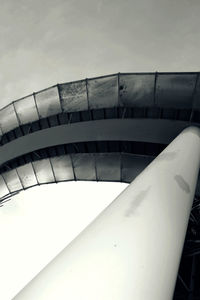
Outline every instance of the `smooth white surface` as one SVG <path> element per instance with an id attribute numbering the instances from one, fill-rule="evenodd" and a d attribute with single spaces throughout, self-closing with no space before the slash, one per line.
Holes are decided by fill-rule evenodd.
<path id="1" fill-rule="evenodd" d="M 60 252 L 72 240 L 128 185 L 117 183 L 83 182 L 64 182 L 64 183 L 45 185 L 38 187 L 32 188 L 12 198 L 11 201 L 5 203 L 0 209 L 0 300 L 10 300 Z"/>
<path id="2" fill-rule="evenodd" d="M 194 127 L 190 127 L 182 132 L 112 203 L 99 215 L 95 221 L 91 224 L 42 271 L 13 299 L 18 300 L 54 300 L 58 299 L 83 300 L 108 300 L 112 299 L 119 300 L 162 300 L 171 300 L 172 298 L 189 216 L 194 194 L 200 161 L 200 130 Z"/>

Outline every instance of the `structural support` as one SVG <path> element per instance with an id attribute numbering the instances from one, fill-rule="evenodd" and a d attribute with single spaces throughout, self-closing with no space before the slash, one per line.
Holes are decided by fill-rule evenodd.
<path id="1" fill-rule="evenodd" d="M 63 299 L 78 300 L 148 300 L 172 300 L 180 259 L 197 180 L 200 162 L 200 129 L 192 127 L 186 129 L 148 166 L 95 220 L 43 270 L 13 299 L 18 300 L 41 300 Z"/>

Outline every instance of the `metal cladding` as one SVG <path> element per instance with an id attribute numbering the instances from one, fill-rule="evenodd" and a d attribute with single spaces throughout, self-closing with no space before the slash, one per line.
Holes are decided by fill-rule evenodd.
<path id="1" fill-rule="evenodd" d="M 67 83 L 57 85 L 33 94 L 13 102 L 0 110 L 0 125 L 3 133 L 6 133 L 20 125 L 30 123 L 42 118 L 48 117 L 63 112 L 76 112 L 94 109 L 120 107 L 147 107 L 193 109 L 200 111 L 200 84 L 199 73 L 141 73 L 131 74 L 119 74 Z"/>
<path id="2" fill-rule="evenodd" d="M 135 178 L 144 167 L 159 153 L 155 153 L 156 144 L 167 144 L 183 129 L 192 124 L 198 125 L 200 121 L 200 81 L 198 72 L 188 73 L 155 73 L 121 73 L 73 82 L 58 84 L 13 102 L 0 110 L 1 157 L 0 186 L 0 196 L 2 200 L 10 194 L 39 184 L 71 180 L 87 180 L 120 181 L 129 182 Z M 30 156 L 30 159 L 19 154 L 17 162 L 12 150 L 15 146 L 14 139 L 29 144 L 25 138 L 32 139 L 34 132 L 62 125 L 67 126 L 77 122 L 83 127 L 88 121 L 91 131 L 95 120 L 104 120 L 122 119 L 124 130 L 127 130 L 127 135 L 121 133 L 117 128 L 114 139 L 112 132 L 106 136 L 109 127 L 113 126 L 113 133 L 118 122 L 114 122 L 104 129 L 105 136 L 100 133 L 100 129 L 93 138 L 83 136 L 85 145 L 80 144 L 80 139 L 72 142 L 66 137 L 64 142 L 51 142 L 51 149 L 47 149 L 49 145 L 45 146 L 45 140 L 41 137 L 41 147 L 36 143 L 35 148 L 24 153 Z M 135 151 L 126 143 L 125 136 L 128 141 L 147 143 L 153 143 L 151 155 L 141 150 Z M 52 147 L 64 144 L 64 150 L 59 152 Z M 134 119 L 132 126 L 127 127 L 125 119 Z M 114 146 L 109 144 L 111 140 L 117 141 Z M 66 147 L 74 148 L 66 152 Z M 95 138 L 99 143 L 95 145 Z M 108 146 L 101 146 L 106 142 Z M 118 145 L 123 141 L 123 146 Z M 75 135 L 71 132 L 71 137 Z M 92 146 L 90 141 L 94 142 Z"/>
<path id="3" fill-rule="evenodd" d="M 16 168 L 16 169 L 6 171 L 0 175 L 0 196 L 4 201 L 4 196 L 11 194 L 14 192 L 26 189 L 39 184 L 51 183 L 74 180 L 101 181 L 131 182 L 154 158 L 149 158 L 123 153 L 75 153 L 70 155 L 61 155 L 61 156 L 43 159 L 26 164 Z"/>

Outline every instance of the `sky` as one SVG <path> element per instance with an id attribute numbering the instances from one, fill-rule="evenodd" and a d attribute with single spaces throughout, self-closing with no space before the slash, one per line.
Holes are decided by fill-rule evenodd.
<path id="1" fill-rule="evenodd" d="M 70 182 L 39 186 L 20 193 L 2 207 L 0 207 L 0 284 L 0 299 L 5 300 L 10 300 L 62 250 L 107 206 L 112 202 L 128 184 L 91 182 Z"/>
<path id="2" fill-rule="evenodd" d="M 0 19 L 0 85 L 1 91 L 0 108 L 15 100 L 55 84 L 87 78 L 121 72 L 188 71 L 200 71 L 199 53 L 200 45 L 199 31 L 200 23 L 200 0 L 194 0 L 50 0 L 1 0 Z M 47 263 L 73 238 L 70 230 L 75 228 L 74 236 L 100 212 L 126 186 L 122 184 L 84 183 L 64 183 L 34 188 L 20 194 L 0 208 L 0 235 L 1 239 L 0 258 L 0 299 L 9 300 Z"/>
<path id="3" fill-rule="evenodd" d="M 0 20 L 0 76 L 1 94 L 0 107 L 12 101 L 55 84 L 63 82 L 71 81 L 119 72 L 143 72 L 166 71 L 199 71 L 199 50 L 200 46 L 199 31 L 200 20 L 199 16 L 200 4 L 199 0 L 126 0 L 122 1 L 116 0 L 31 0 L 1 0 Z"/>

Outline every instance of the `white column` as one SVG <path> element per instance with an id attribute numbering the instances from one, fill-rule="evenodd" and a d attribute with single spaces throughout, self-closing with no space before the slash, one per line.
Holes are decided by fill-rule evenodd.
<path id="1" fill-rule="evenodd" d="M 14 300 L 38 300 L 42 299 L 49 300 L 67 299 L 73 300 L 171 300 L 172 298 L 184 240 L 190 212 L 195 190 L 200 161 L 200 129 L 191 127 L 182 132 L 99 216 L 16 296 Z"/>

